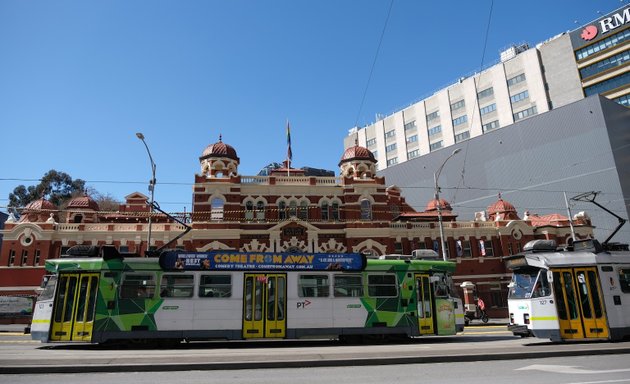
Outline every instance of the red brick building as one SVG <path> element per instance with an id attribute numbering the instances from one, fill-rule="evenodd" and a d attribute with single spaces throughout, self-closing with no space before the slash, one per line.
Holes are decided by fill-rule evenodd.
<path id="1" fill-rule="evenodd" d="M 236 149 L 220 140 L 204 149 L 200 159 L 200 173 L 194 175 L 193 208 L 186 218 L 193 229 L 171 246 L 193 251 L 206 251 L 220 249 L 267 252 L 361 252 L 375 256 L 394 253 L 408 254 L 417 249 L 440 249 L 438 218 L 436 201 L 428 201 L 425 211 L 417 212 L 408 205 L 397 186 L 388 186 L 383 178 L 375 176 L 375 159 L 369 149 L 356 145 L 345 150 L 339 163 L 340 175 L 335 177 L 305 176 L 304 170 L 291 168 L 288 164 L 266 176 L 243 176 L 238 173 L 239 160 Z M 143 253 L 147 248 L 149 207 L 146 196 L 137 192 L 129 195 L 117 212 L 102 212 L 94 201 L 86 196 L 76 198 L 62 211 L 43 198 L 25 207 L 18 221 L 11 216 L 5 224 L 0 264 L 0 295 L 34 294 L 44 274 L 45 259 L 60 257 L 70 247 L 78 244 L 113 245 L 122 252 Z M 500 198 L 478 217 L 461 221 L 446 200 L 441 200 L 444 231 L 449 258 L 458 263 L 455 286 L 467 280 L 475 284 L 491 315 L 505 316 L 507 284 L 510 278 L 501 257 L 518 252 L 525 243 L 536 238 L 556 239 L 559 244 L 567 244 L 571 235 L 568 218 L 560 215 L 519 217 L 514 206 Z M 186 228 L 155 212 L 152 216 L 151 248 L 159 247 L 178 236 Z M 583 238 L 593 235 L 588 217 L 573 222 L 577 236 Z"/>

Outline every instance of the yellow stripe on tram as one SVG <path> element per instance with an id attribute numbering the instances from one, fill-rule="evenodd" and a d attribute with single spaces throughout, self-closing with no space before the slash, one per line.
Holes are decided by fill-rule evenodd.
<path id="1" fill-rule="evenodd" d="M 547 317 L 533 317 L 529 320 L 534 321 L 555 321 L 559 319 L 555 316 L 549 316 Z"/>
<path id="2" fill-rule="evenodd" d="M 42 324 L 46 323 L 50 323 L 50 319 L 35 319 L 31 321 L 33 322 L 32 323 Z"/>

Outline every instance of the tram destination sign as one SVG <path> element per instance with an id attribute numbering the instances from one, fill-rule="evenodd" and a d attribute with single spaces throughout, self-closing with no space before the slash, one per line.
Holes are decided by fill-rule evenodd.
<path id="1" fill-rule="evenodd" d="M 260 270 L 283 271 L 359 271 L 365 269 L 366 259 L 364 255 L 357 253 L 273 253 L 224 251 L 199 252 L 168 251 L 161 254 L 159 262 L 162 269 L 171 271 L 180 270 Z"/>

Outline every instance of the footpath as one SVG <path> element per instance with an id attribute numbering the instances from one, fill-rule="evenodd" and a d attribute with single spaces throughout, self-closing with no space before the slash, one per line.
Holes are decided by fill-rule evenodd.
<path id="1" fill-rule="evenodd" d="M 171 349 L 138 347 L 117 348 L 83 344 L 43 344 L 31 341 L 29 335 L 20 335 L 24 327 L 10 326 L 0 326 L 0 337 L 3 341 L 0 350 L 0 374 L 40 374 L 63 373 L 168 371 L 257 369 L 262 368 L 283 368 L 401 364 L 444 363 L 455 362 L 524 359 L 568 356 L 593 355 L 630 354 L 630 342 L 609 343 L 603 342 L 557 344 L 538 339 L 513 337 L 505 327 L 505 323 L 500 320 L 485 324 L 474 322 L 457 336 L 427 336 L 400 343 L 389 343 L 346 345 L 330 340 L 243 341 L 190 342 Z"/>

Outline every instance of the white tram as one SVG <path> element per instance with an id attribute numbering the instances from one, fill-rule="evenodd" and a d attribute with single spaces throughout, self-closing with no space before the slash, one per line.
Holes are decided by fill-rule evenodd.
<path id="1" fill-rule="evenodd" d="M 607 251 L 595 240 L 575 241 L 573 251 L 557 251 L 555 242 L 551 240 L 533 240 L 524 247 L 524 252 L 507 258 L 506 266 L 513 271 L 512 281 L 509 285 L 508 304 L 510 319 L 509 329 L 516 335 L 547 338 L 553 341 L 618 340 L 630 337 L 630 251 Z"/>

